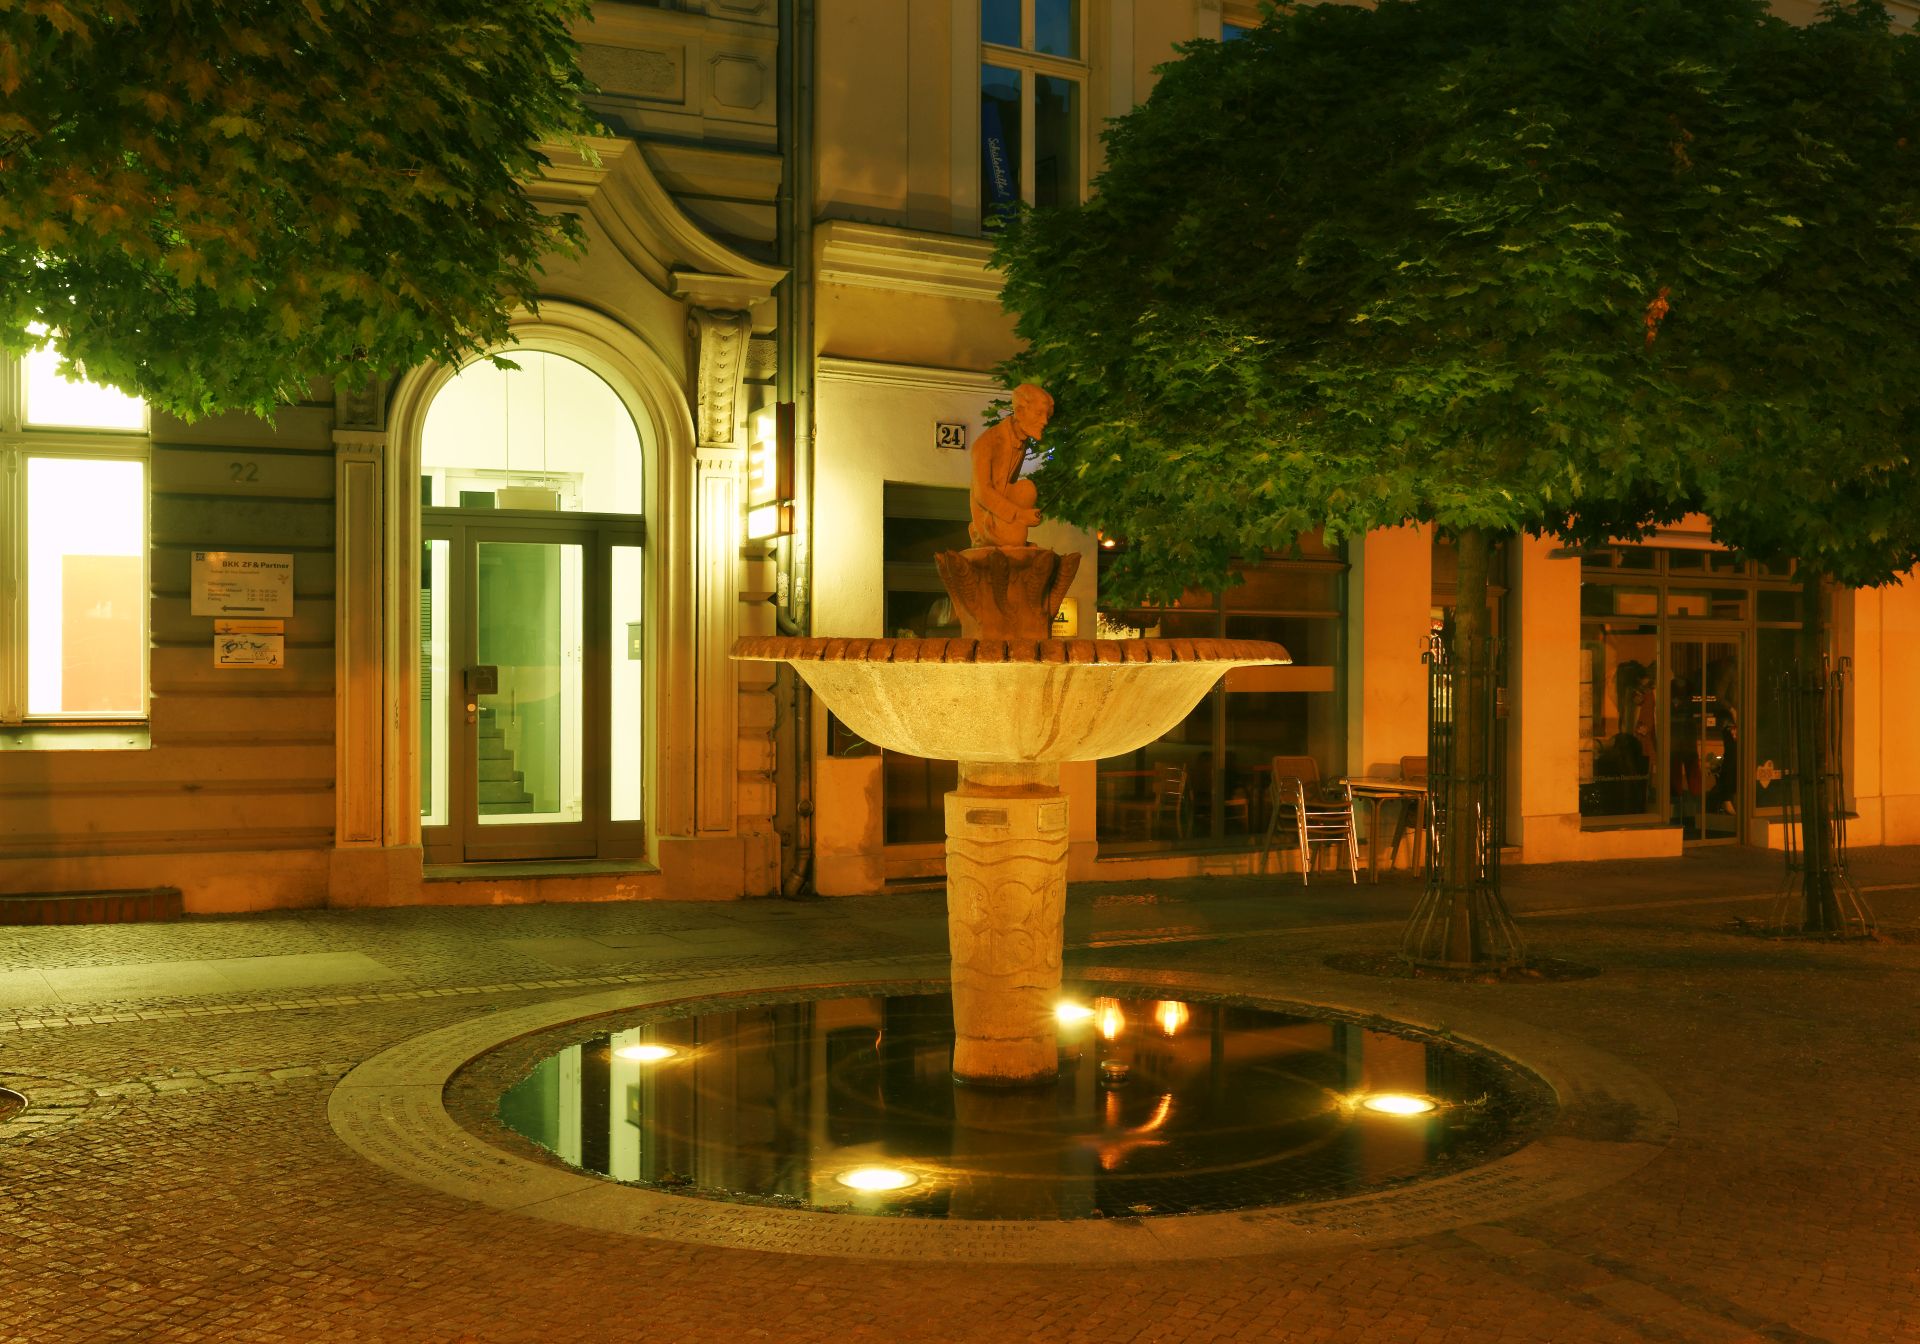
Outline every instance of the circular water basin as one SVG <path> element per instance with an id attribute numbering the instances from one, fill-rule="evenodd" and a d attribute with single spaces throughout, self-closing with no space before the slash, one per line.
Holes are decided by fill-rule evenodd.
<path id="1" fill-rule="evenodd" d="M 1116 998 L 1069 992 L 1060 1009 L 1060 1072 L 1054 1086 L 1013 1091 L 976 1090 L 953 1083 L 951 1002 L 944 993 L 886 993 L 705 1006 L 687 1016 L 652 1016 L 591 1036 L 545 1058 L 499 1099 L 499 1121 L 573 1167 L 621 1182 L 740 1203 L 930 1219 L 1061 1220 L 1220 1212 L 1349 1196 L 1470 1167 L 1514 1151 L 1540 1132 L 1555 1113 L 1550 1090 L 1532 1074 L 1496 1056 L 1382 1024 L 1192 999 Z"/>

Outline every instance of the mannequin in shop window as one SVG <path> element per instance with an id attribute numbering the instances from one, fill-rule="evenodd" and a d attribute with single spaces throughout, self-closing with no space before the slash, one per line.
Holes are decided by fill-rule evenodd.
<path id="1" fill-rule="evenodd" d="M 1618 714 L 1618 730 L 1595 762 L 1596 776 L 1606 782 L 1606 814 L 1621 815 L 1644 812 L 1649 805 L 1647 796 L 1654 745 L 1653 669 L 1633 659 L 1620 663 L 1614 671 L 1615 701 Z"/>
<path id="2" fill-rule="evenodd" d="M 1733 658 L 1719 658 L 1709 663 L 1706 671 L 1707 707 L 1706 737 L 1720 744 L 1721 755 L 1712 786 L 1705 796 L 1704 807 L 1707 812 L 1733 813 L 1737 810 L 1736 795 L 1739 779 L 1738 718 L 1735 704 L 1738 666 Z"/>

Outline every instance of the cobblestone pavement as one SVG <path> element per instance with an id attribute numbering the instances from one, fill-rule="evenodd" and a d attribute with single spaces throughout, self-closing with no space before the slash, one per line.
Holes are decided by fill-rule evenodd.
<path id="1" fill-rule="evenodd" d="M 1920 1088 L 1920 850 L 1865 852 L 1855 868 L 1887 935 L 1873 944 L 1825 945 L 1755 939 L 1736 926 L 1764 914 L 1779 877 L 1765 857 L 1724 850 L 1669 862 L 1510 870 L 1509 895 L 1537 951 L 1600 968 L 1594 979 L 1498 986 L 1395 982 L 1404 1002 L 1428 1010 L 1456 1003 L 1524 1019 L 1614 1054 L 1654 1076 L 1679 1106 L 1679 1136 L 1650 1166 L 1593 1196 L 1510 1220 L 1356 1251 L 1098 1268 L 856 1263 L 612 1238 L 468 1204 L 396 1181 L 345 1149 L 325 1118 L 334 1080 L 387 1045 L 486 1011 L 575 995 L 597 986 L 784 964 L 800 983 L 828 975 L 882 978 L 888 963 L 939 948 L 944 933 L 937 893 L 810 902 L 676 903 L 284 914 L 138 926 L 0 930 L 0 1085 L 26 1095 L 30 1106 L 0 1126 L 0 1341 L 513 1341 L 878 1340 L 1711 1342 L 1920 1341 L 1920 1152 L 1910 1139 Z M 1405 881 L 1358 887 L 1283 878 L 1140 882 L 1073 889 L 1068 963 L 1259 974 L 1276 993 L 1331 952 L 1392 949 L 1414 893 Z"/>

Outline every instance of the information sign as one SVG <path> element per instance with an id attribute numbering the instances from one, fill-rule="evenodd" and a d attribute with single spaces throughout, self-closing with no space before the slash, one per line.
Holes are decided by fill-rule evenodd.
<path id="1" fill-rule="evenodd" d="M 293 602 L 293 557 L 289 554 L 244 553 L 221 551 L 193 551 L 190 578 L 191 603 L 190 611 L 193 616 L 224 616 L 291 617 Z"/>

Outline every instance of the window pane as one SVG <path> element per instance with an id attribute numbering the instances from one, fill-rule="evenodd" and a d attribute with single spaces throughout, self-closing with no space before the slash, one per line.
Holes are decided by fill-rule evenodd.
<path id="1" fill-rule="evenodd" d="M 610 708 L 611 796 L 609 818 L 615 821 L 634 821 L 642 818 L 644 724 L 643 551 L 640 547 L 616 546 L 611 548 L 611 629 Z"/>
<path id="2" fill-rule="evenodd" d="M 449 647 L 450 541 L 434 538 L 423 543 L 419 619 L 421 683 L 419 712 L 421 779 L 421 822 L 424 828 L 448 824 L 448 737 L 450 680 L 453 676 Z"/>
<path id="3" fill-rule="evenodd" d="M 1654 764 L 1658 753 L 1658 634 L 1653 626 L 1629 629 L 1588 626 L 1583 635 L 1579 690 L 1580 740 L 1580 809 L 1583 816 L 1601 817 L 1646 815 L 1656 807 Z"/>
<path id="4" fill-rule="evenodd" d="M 1756 783 L 1755 806 L 1764 809 L 1782 808 L 1788 801 L 1794 780 L 1786 772 L 1792 756 L 1784 706 L 1781 701 L 1781 680 L 1792 671 L 1796 661 L 1798 631 L 1763 629 L 1756 633 L 1757 678 L 1758 697 L 1755 705 L 1752 772 Z"/>
<path id="5" fill-rule="evenodd" d="M 987 65 L 982 67 L 981 144 L 981 199 L 984 217 L 990 218 L 998 211 L 1012 207 L 1021 200 L 1021 186 L 1019 177 L 1021 76 L 1018 71 Z"/>
<path id="6" fill-rule="evenodd" d="M 87 714 L 143 715 L 146 630 L 145 583 L 145 464 L 138 461 L 29 458 L 27 464 L 28 713 L 34 715 Z"/>
<path id="7" fill-rule="evenodd" d="M 481 826 L 573 822 L 583 818 L 582 547 L 573 544 L 480 542 L 477 559 L 477 648 L 479 664 L 497 668 L 498 691 L 477 694 L 478 819 Z"/>
<path id="8" fill-rule="evenodd" d="M 59 373 L 60 357 L 50 346 L 29 354 L 22 360 L 26 423 L 37 427 L 82 428 L 140 432 L 147 428 L 146 406 L 141 400 L 99 384 L 69 381 Z"/>
<path id="9" fill-rule="evenodd" d="M 431 503 L 458 507 L 638 514 L 644 510 L 643 447 L 635 422 L 623 401 L 597 373 L 572 359 L 542 351 L 516 351 L 511 355 L 518 368 L 506 371 L 483 360 L 464 367 L 433 399 L 424 430 L 422 460 Z"/>
<path id="10" fill-rule="evenodd" d="M 1245 37 L 1251 30 L 1247 27 L 1237 24 L 1223 22 L 1221 40 L 1225 42 L 1239 40 Z"/>
<path id="11" fill-rule="evenodd" d="M 1079 55 L 1079 0 L 1035 0 L 1035 50 L 1043 53 L 1077 59 Z"/>
<path id="12" fill-rule="evenodd" d="M 1076 80 L 1040 75 L 1035 77 L 1035 126 L 1034 203 L 1042 207 L 1079 202 L 1079 84 Z"/>
<path id="13" fill-rule="evenodd" d="M 981 37 L 983 42 L 1011 47 L 1020 47 L 1020 0 L 981 0 Z"/>

